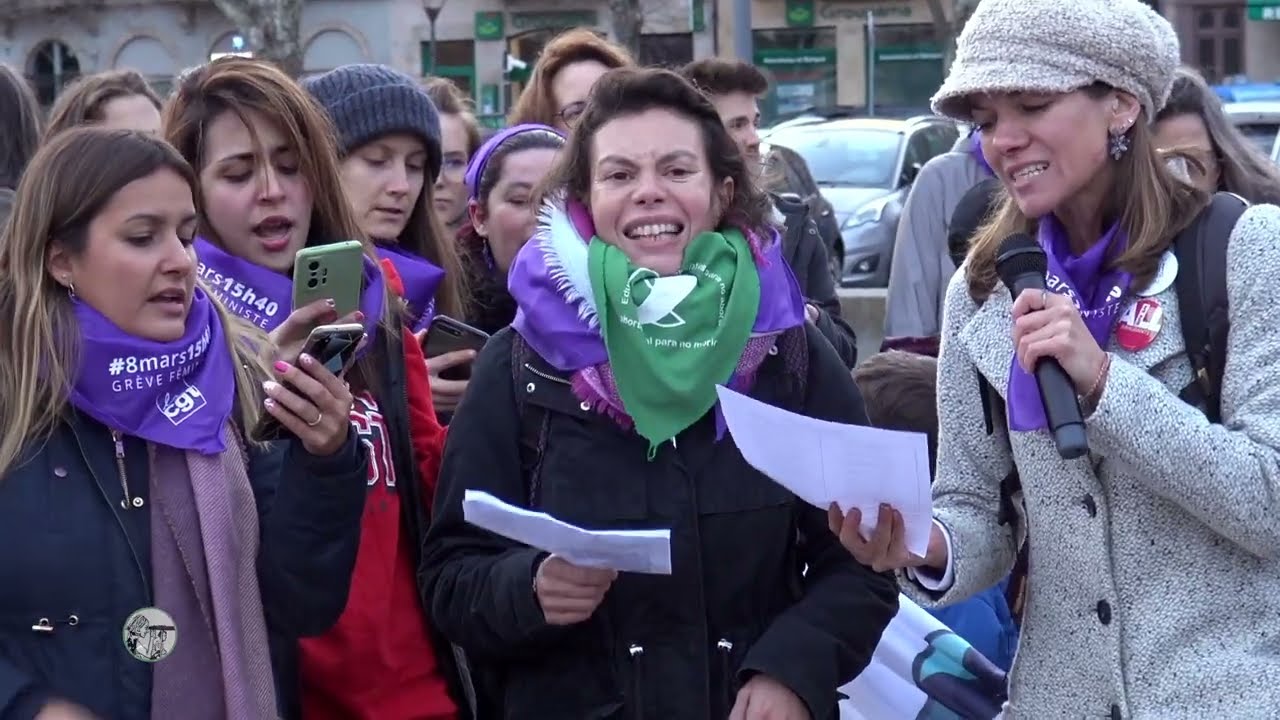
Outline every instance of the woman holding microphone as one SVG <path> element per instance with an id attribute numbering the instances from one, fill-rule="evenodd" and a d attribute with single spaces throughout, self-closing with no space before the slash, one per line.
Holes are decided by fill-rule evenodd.
<path id="1" fill-rule="evenodd" d="M 987 0 L 979 5 L 958 41 L 957 59 L 932 104 L 936 112 L 975 123 L 983 133 L 983 151 L 1004 188 L 993 218 L 979 230 L 946 295 L 939 367 L 939 449 L 932 538 L 925 558 L 906 553 L 898 512 L 885 508 L 870 539 L 859 537 L 857 513 L 831 515 L 831 525 L 856 557 L 874 568 L 904 570 L 904 592 L 928 606 L 946 605 L 986 589 L 1008 573 L 1024 540 L 1029 550 L 1028 598 L 1004 718 L 1272 717 L 1280 697 L 1280 566 L 1280 413 L 1280 368 L 1272 309 L 1280 273 L 1280 209 L 1270 205 L 1248 207 L 1225 238 L 1229 322 L 1219 424 L 1178 396 L 1194 379 L 1181 330 L 1175 236 L 1202 216 L 1210 198 L 1167 167 L 1148 127 L 1168 98 L 1180 52 L 1170 24 L 1138 0 Z M 1075 386 L 1091 450 L 1074 461 L 1061 458 L 1046 424 L 1032 370 L 1041 359 L 1055 359 Z M 1014 299 L 996 276 L 996 258 L 1004 239 L 1020 232 L 1034 237 L 1048 258 L 1051 291 L 1025 291 Z M 1023 489 L 1015 531 L 1000 523 L 1001 480 L 1016 469 Z M 1004 399 L 1008 421 L 986 431 L 979 375 Z"/>

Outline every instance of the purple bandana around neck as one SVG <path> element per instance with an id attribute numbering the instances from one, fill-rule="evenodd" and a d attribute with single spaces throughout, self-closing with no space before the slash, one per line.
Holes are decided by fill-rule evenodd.
<path id="1" fill-rule="evenodd" d="M 982 142 L 981 131 L 976 131 L 971 135 L 970 154 L 984 171 L 988 175 L 994 176 L 994 172 L 984 154 L 982 148 Z"/>
<path id="2" fill-rule="evenodd" d="M 159 342 L 132 337 L 86 303 L 73 301 L 81 338 L 80 365 L 69 399 L 74 407 L 112 429 L 164 446 L 210 455 L 224 451 L 223 431 L 235 401 L 235 380 L 231 349 L 224 335 L 215 305 L 204 291 L 196 287 L 183 338 L 170 342 Z"/>
<path id="3" fill-rule="evenodd" d="M 279 326 L 290 314 L 292 307 L 292 278 L 227 253 L 201 237 L 195 243 L 200 278 L 217 299 L 231 312 L 269 332 Z M 361 298 L 361 309 L 365 316 L 364 324 L 372 342 L 382 315 L 385 295 L 385 280 L 380 267 L 366 255 L 364 259 L 364 287 Z M 371 341 L 360 354 L 373 346 Z"/>
<path id="4" fill-rule="evenodd" d="M 569 372 L 607 363 L 608 356 L 598 325 L 589 324 L 579 313 L 577 304 L 566 298 L 557 279 L 548 267 L 546 253 L 539 240 L 534 239 L 524 245 L 513 262 L 508 279 L 509 290 L 519 305 L 513 326 L 537 354 L 559 370 Z M 775 230 L 767 247 L 759 248 L 757 258 L 761 287 L 760 304 L 752 334 L 775 334 L 805 323 L 804 302 L 797 282 L 782 256 L 780 239 Z M 568 213 L 580 238 L 594 235 L 589 216 L 581 204 L 571 203 Z"/>
<path id="5" fill-rule="evenodd" d="M 1049 290 L 1072 298 L 1094 340 L 1103 348 L 1107 346 L 1132 278 L 1129 273 L 1118 269 L 1104 271 L 1104 265 L 1113 252 L 1121 250 L 1127 245 L 1127 237 L 1116 223 L 1089 250 L 1079 257 L 1071 256 L 1066 232 L 1054 216 L 1048 214 L 1039 221 L 1037 240 L 1045 251 L 1048 263 L 1046 282 Z M 1047 428 L 1047 421 L 1035 377 L 1021 368 L 1015 356 L 1011 361 L 1007 394 L 1007 412 L 1010 429 L 1016 431 L 1031 431 Z"/>
<path id="6" fill-rule="evenodd" d="M 412 330 L 416 332 L 429 326 L 435 312 L 435 293 L 445 275 L 444 270 L 425 259 L 412 254 L 392 244 L 378 244 L 377 251 L 379 257 L 391 261 L 401 279 L 405 298 L 413 315 Z"/>

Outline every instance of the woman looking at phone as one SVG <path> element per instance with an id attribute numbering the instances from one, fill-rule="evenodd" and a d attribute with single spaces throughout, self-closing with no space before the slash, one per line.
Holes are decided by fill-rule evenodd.
<path id="1" fill-rule="evenodd" d="M 433 191 L 443 163 L 440 114 L 416 80 L 384 65 L 349 64 L 305 81 L 304 86 L 325 109 L 337 131 L 343 188 L 364 234 L 378 244 L 378 255 L 393 262 L 404 285 L 413 330 L 422 331 L 436 313 L 457 317 L 463 312 L 460 269 L 454 243 L 436 215 Z"/>
<path id="2" fill-rule="evenodd" d="M 300 699 L 286 705 L 286 718 L 456 718 L 463 712 L 450 647 L 434 632 L 422 606 L 416 578 L 417 559 L 437 475 L 444 430 L 436 422 L 423 355 L 387 287 L 400 282 L 390 261 L 379 267 L 371 244 L 366 243 L 360 307 L 352 317 L 365 325 L 367 347 L 346 377 L 356 401 L 349 418 L 370 454 L 368 492 L 350 599 L 336 625 L 322 636 L 300 642 Z M 338 322 L 337 312 L 320 300 L 283 317 L 291 303 L 295 258 L 302 248 L 365 237 L 342 190 L 340 167 L 331 126 L 322 109 L 303 88 L 269 63 L 230 56 L 210 63 L 185 76 L 165 109 L 166 138 L 197 166 L 202 200 L 202 240 L 196 242 L 203 276 L 226 297 L 228 306 L 255 321 L 271 325 L 281 347 L 297 347 L 317 324 Z"/>
<path id="3" fill-rule="evenodd" d="M 196 176 L 168 144 L 131 131 L 82 128 L 61 133 L 38 151 L 23 178 L 0 259 L 0 330 L 9 341 L 0 344 L 0 522 L 0 617 L 0 717 L 46 720 L 175 717 L 197 720 L 277 716 L 277 687 L 271 675 L 298 638 L 329 628 L 342 612 L 356 555 L 367 455 L 344 417 L 353 399 L 340 380 L 307 357 L 269 369 L 257 362 L 257 350 L 266 338 L 231 317 L 199 284 L 192 246 L 198 220 L 195 207 Z M 246 432 L 264 411 L 295 430 L 292 439 L 267 447 L 246 440 Z M 260 389 L 268 376 L 291 384 L 264 400 Z M 125 631 L 155 642 L 129 645 L 120 642 Z M 152 629 L 182 636 L 175 645 Z"/>

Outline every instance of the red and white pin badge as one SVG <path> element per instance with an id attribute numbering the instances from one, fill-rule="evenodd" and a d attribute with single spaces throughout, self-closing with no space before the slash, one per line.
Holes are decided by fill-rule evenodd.
<path id="1" fill-rule="evenodd" d="M 1116 339 L 1119 345 L 1128 351 L 1135 352 L 1150 346 L 1157 336 L 1163 326 L 1163 309 L 1159 301 L 1149 296 L 1138 299 L 1121 318 L 1116 329 Z"/>

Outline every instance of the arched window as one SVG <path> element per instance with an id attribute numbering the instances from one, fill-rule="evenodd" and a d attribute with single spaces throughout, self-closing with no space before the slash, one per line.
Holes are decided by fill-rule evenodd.
<path id="1" fill-rule="evenodd" d="M 80 73 L 80 64 L 78 59 L 66 44 L 58 40 L 48 40 L 38 46 L 31 59 L 29 73 L 39 101 L 44 105 L 50 105 L 65 86 Z"/>

